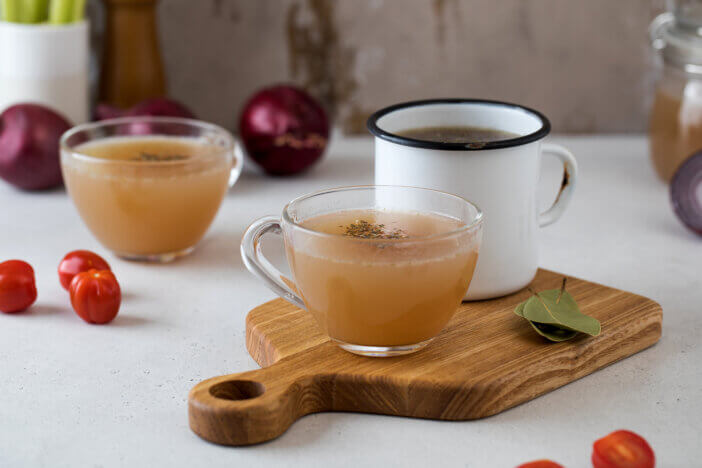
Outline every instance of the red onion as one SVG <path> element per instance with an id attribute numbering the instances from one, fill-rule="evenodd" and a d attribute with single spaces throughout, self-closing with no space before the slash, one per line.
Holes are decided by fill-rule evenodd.
<path id="1" fill-rule="evenodd" d="M 140 116 L 157 116 L 166 117 L 195 118 L 195 116 L 189 109 L 179 102 L 165 98 L 155 98 L 143 101 L 128 109 L 122 109 L 106 104 L 97 104 L 95 111 L 95 120 L 103 120 L 121 117 Z M 124 133 L 132 135 L 147 134 L 152 133 L 152 128 L 149 124 L 139 123 L 133 123 L 129 127 Z"/>
<path id="2" fill-rule="evenodd" d="M 62 134 L 71 127 L 70 123 L 62 116 L 50 109 L 36 104 L 19 104 L 6 109 L 0 116 L 0 177 L 16 187 L 27 190 L 38 190 L 51 188 L 62 184 L 62 178 L 59 159 L 59 140 Z"/>
<path id="3" fill-rule="evenodd" d="M 105 104 L 98 104 L 95 110 L 95 120 L 113 119 L 119 117 L 137 117 L 142 116 L 165 117 L 179 117 L 187 119 L 194 119 L 195 115 L 186 107 L 182 104 L 171 99 L 161 98 L 155 98 L 153 99 L 148 99 L 128 109 L 123 109 Z M 178 127 L 174 127 L 162 126 L 154 128 L 155 124 L 136 122 L 127 127 L 121 132 L 127 135 L 147 135 L 156 132 L 178 135 L 183 134 L 184 130 Z"/>
<path id="4" fill-rule="evenodd" d="M 297 173 L 307 168 L 320 159 L 328 142 L 329 132 L 329 123 L 325 111 L 311 96 L 301 89 L 291 86 L 280 85 L 263 89 L 250 98 L 245 105 L 240 117 L 239 128 L 241 137 L 249 156 L 269 174 L 286 175 Z"/>
<path id="5" fill-rule="evenodd" d="M 155 98 L 143 101 L 134 106 L 126 111 L 125 116 L 152 116 L 177 117 L 194 119 L 195 115 L 186 107 L 177 101 L 165 98 Z"/>
<path id="6" fill-rule="evenodd" d="M 702 235 L 702 151 L 694 154 L 681 164 L 674 174 L 670 187 L 670 193 L 674 211 L 680 220 L 690 229 L 700 235 Z"/>
<path id="7" fill-rule="evenodd" d="M 117 118 L 125 116 L 127 111 L 111 105 L 103 103 L 101 103 L 96 106 L 93 120 L 97 121 L 110 119 Z"/>

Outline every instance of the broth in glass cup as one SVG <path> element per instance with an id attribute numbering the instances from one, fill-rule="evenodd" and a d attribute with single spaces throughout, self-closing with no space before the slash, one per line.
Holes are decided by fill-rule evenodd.
<path id="1" fill-rule="evenodd" d="M 66 132 L 61 139 L 61 165 L 66 188 L 85 224 L 101 244 L 116 255 L 127 259 L 166 262 L 191 252 L 212 223 L 228 189 L 241 173 L 242 159 L 231 134 L 218 126 L 190 119 L 163 117 L 128 117 L 81 125 Z"/>
<path id="2" fill-rule="evenodd" d="M 283 298 L 311 313 L 323 331 L 344 350 L 366 356 L 393 356 L 414 352 L 428 344 L 445 326 L 458 308 L 470 284 L 476 264 L 482 236 L 482 212 L 475 205 L 455 195 L 428 189 L 394 186 L 360 186 L 333 189 L 304 196 L 292 201 L 285 207 L 281 218 L 265 217 L 253 223 L 244 235 L 241 248 L 244 262 L 249 270 Z M 266 260 L 261 251 L 261 237 L 268 232 L 282 233 L 293 281 L 288 280 Z"/>

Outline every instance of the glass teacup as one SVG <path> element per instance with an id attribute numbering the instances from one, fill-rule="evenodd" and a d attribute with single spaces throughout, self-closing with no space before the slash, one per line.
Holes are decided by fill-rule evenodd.
<path id="1" fill-rule="evenodd" d="M 236 180 L 241 170 L 243 159 L 231 134 L 218 126 L 195 120 L 165 117 L 129 117 L 81 125 L 66 132 L 61 139 L 61 165 L 66 187 L 82 219 L 101 244 L 119 256 L 133 260 L 168 261 L 190 252 L 204 235 L 214 218 L 228 189 Z"/>
<path id="2" fill-rule="evenodd" d="M 426 345 L 443 329 L 455 312 L 470 284 L 477 261 L 482 232 L 482 212 L 473 204 L 455 195 L 428 189 L 394 186 L 360 186 L 338 188 L 315 193 L 295 199 L 284 208 L 281 218 L 265 217 L 253 222 L 243 237 L 241 248 L 243 260 L 249 270 L 283 298 L 295 305 L 309 311 L 332 340 L 349 352 L 369 356 L 393 356 L 414 352 Z M 282 233 L 293 281 L 288 280 L 261 254 L 261 237 L 268 232 Z"/>

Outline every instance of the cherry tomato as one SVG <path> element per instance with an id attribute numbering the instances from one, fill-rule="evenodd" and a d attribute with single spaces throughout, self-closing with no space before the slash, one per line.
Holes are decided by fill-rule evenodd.
<path id="1" fill-rule="evenodd" d="M 563 468 L 563 466 L 550 460 L 543 459 L 539 460 L 522 464 L 515 468 Z"/>
<path id="2" fill-rule="evenodd" d="M 120 287 L 113 273 L 108 270 L 94 270 L 78 273 L 73 279 L 70 286 L 70 297 L 73 308 L 77 314 L 88 323 L 101 324 L 107 323 L 114 319 L 119 310 L 121 299 L 121 292 Z"/>
<path id="3" fill-rule="evenodd" d="M 91 269 L 102 270 L 111 270 L 109 264 L 100 256 L 90 251 L 84 250 L 77 250 L 67 253 L 60 263 L 58 268 L 59 280 L 64 289 L 69 290 L 72 279 L 77 274 Z"/>
<path id="4" fill-rule="evenodd" d="M 26 309 L 34 303 L 37 297 L 37 292 L 33 268 L 26 262 L 19 260 L 11 260 L 0 263 L 0 311 L 7 313 L 14 313 L 22 311 Z"/>
<path id="5" fill-rule="evenodd" d="M 649 444 L 639 435 L 627 430 L 618 430 L 594 442 L 592 456 L 593 468 L 653 468 L 655 465 L 655 456 L 653 451 Z"/>

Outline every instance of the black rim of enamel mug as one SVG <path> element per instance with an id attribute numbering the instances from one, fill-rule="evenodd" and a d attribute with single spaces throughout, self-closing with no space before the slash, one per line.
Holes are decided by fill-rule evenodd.
<path id="1" fill-rule="evenodd" d="M 439 150 L 472 151 L 506 148 L 518 146 L 540 140 L 550 133 L 551 126 L 549 120 L 540 112 L 530 108 L 516 104 L 502 101 L 493 100 L 458 98 L 446 98 L 411 101 L 397 104 L 378 110 L 367 119 L 367 128 L 371 134 L 390 142 L 406 146 Z M 485 104 L 498 106 L 527 113 L 541 120 L 541 127 L 534 132 L 514 138 L 489 142 L 483 144 L 467 143 L 449 143 L 421 140 L 405 137 L 385 131 L 377 125 L 377 121 L 384 116 L 396 111 L 410 108 L 438 104 Z"/>

